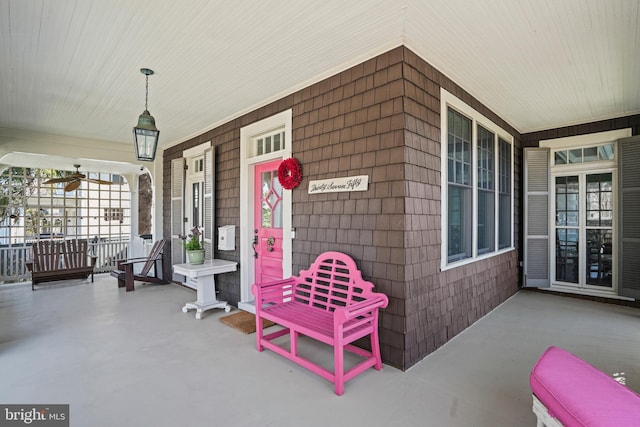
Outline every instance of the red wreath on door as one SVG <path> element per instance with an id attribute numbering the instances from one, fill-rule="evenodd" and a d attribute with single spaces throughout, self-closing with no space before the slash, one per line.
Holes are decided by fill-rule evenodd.
<path id="1" fill-rule="evenodd" d="M 298 186 L 302 179 L 302 173 L 301 166 L 295 158 L 288 158 L 281 162 L 278 168 L 278 178 L 283 188 L 290 190 Z"/>

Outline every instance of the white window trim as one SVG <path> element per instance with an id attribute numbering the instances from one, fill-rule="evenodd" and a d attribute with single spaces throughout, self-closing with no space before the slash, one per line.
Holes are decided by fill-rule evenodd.
<path id="1" fill-rule="evenodd" d="M 208 148 L 212 146 L 211 140 L 206 142 L 201 144 L 197 146 L 184 150 L 183 149 L 182 157 L 188 159 L 204 155 L 204 151 Z"/>
<path id="2" fill-rule="evenodd" d="M 240 131 L 240 263 L 245 267 L 240 269 L 240 296 L 239 307 L 246 311 L 254 312 L 253 298 L 250 288 L 254 281 L 254 263 L 249 244 L 253 235 L 253 175 L 255 165 L 270 160 L 291 158 L 292 150 L 292 110 L 289 109 L 244 127 Z M 292 202 L 291 191 L 285 191 L 283 195 L 283 277 L 291 276 L 292 260 L 292 244 L 293 234 L 291 213 L 292 209 Z M 252 155 L 253 148 L 249 146 L 256 137 L 280 128 L 284 129 L 286 145 L 284 149 L 256 156 Z"/>
<path id="3" fill-rule="evenodd" d="M 544 140 L 539 140 L 539 146 L 545 148 L 551 148 L 549 149 L 580 147 L 594 145 L 600 145 L 608 143 L 614 143 L 619 139 L 632 136 L 632 131 L 630 128 L 581 135 Z"/>
<path id="4" fill-rule="evenodd" d="M 446 90 L 441 88 L 440 94 L 441 104 L 441 229 L 442 236 L 441 245 L 441 270 L 443 271 L 465 265 L 496 256 L 515 250 L 514 245 L 514 155 L 515 149 L 513 136 L 492 121 Z M 477 164 L 476 160 L 477 144 L 477 125 L 482 126 L 511 145 L 511 231 L 511 241 L 508 247 L 499 249 L 498 235 L 499 229 L 498 219 L 499 211 L 497 204 L 499 200 L 499 189 L 496 182 L 494 190 L 496 195 L 494 202 L 496 206 L 494 213 L 496 220 L 494 228 L 495 235 L 494 242 L 495 251 L 478 255 L 477 242 Z M 448 224 L 447 220 L 448 204 L 448 134 L 447 123 L 449 106 L 472 120 L 472 212 L 472 256 L 452 263 L 448 263 L 448 251 L 447 242 Z M 499 149 L 494 150 L 496 173 L 497 174 Z"/>
<path id="5" fill-rule="evenodd" d="M 632 132 L 631 128 L 567 137 L 539 141 L 540 148 L 550 148 L 550 169 L 552 173 L 569 173 L 586 169 L 598 168 L 598 169 L 610 167 L 617 168 L 618 161 L 617 156 L 617 140 L 631 136 Z M 614 159 L 609 161 L 606 160 L 582 163 L 555 165 L 554 158 L 554 152 L 574 148 L 586 148 L 613 143 L 615 152 Z"/>
<path id="6" fill-rule="evenodd" d="M 549 161 L 552 181 L 557 176 L 574 175 L 591 169 L 595 172 L 613 172 L 613 182 L 617 182 L 618 171 L 617 167 L 619 155 L 616 140 L 632 136 L 632 128 L 615 130 L 539 141 L 539 146 L 550 149 Z M 556 270 L 555 261 L 556 254 L 555 249 L 555 237 L 552 232 L 555 228 L 555 190 L 551 187 L 550 192 L 549 232 L 550 270 L 550 290 L 568 293 L 603 297 L 624 300 L 632 300 L 634 299 L 618 295 L 618 271 L 614 270 L 613 284 L 611 288 L 604 288 L 588 285 L 578 286 L 570 285 L 555 281 Z M 555 166 L 553 154 L 555 150 L 602 145 L 602 144 L 613 143 L 615 148 L 615 160 L 563 165 Z M 618 198 L 617 191 L 613 193 L 614 218 L 612 230 L 614 241 L 617 241 L 619 230 L 615 216 L 618 212 Z M 617 245 L 614 245 L 613 250 L 614 259 L 618 259 Z M 580 217 L 580 229 L 582 234 L 584 218 Z M 584 266 L 580 266 L 580 274 L 584 274 Z M 581 239 L 585 238 L 581 234 Z"/>

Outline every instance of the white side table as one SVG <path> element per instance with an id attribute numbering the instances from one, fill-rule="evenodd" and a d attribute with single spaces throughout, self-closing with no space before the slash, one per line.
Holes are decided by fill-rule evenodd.
<path id="1" fill-rule="evenodd" d="M 191 309 L 196 309 L 195 319 L 200 319 L 204 311 L 214 308 L 224 308 L 226 312 L 230 312 L 231 308 L 226 301 L 218 301 L 216 295 L 214 275 L 222 273 L 236 271 L 238 263 L 225 260 L 215 259 L 213 260 L 207 260 L 204 264 L 194 265 L 186 263 L 173 265 L 173 269 L 175 273 L 188 277 L 196 279 L 197 283 L 197 301 L 186 303 L 182 310 L 185 314 Z"/>

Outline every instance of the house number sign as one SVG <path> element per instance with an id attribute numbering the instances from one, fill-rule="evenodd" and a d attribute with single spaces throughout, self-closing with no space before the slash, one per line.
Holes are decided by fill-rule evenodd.
<path id="1" fill-rule="evenodd" d="M 321 180 L 309 181 L 308 194 L 316 194 L 336 192 L 342 192 L 365 191 L 368 189 L 368 175 L 363 175 L 359 176 L 355 176 Z"/>

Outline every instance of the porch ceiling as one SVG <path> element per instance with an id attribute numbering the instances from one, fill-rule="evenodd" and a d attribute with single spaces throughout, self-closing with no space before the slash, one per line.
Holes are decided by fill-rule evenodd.
<path id="1" fill-rule="evenodd" d="M 75 171 L 75 165 L 80 165 L 79 169 L 82 173 L 87 172 L 109 173 L 130 176 L 135 176 L 149 171 L 140 165 L 130 163 L 104 160 L 99 160 L 82 157 L 74 157 L 72 158 L 61 156 L 36 154 L 32 153 L 16 152 L 12 152 L 2 159 L 6 164 L 13 166 L 21 167 L 44 168 L 42 169 L 56 168 L 62 170 L 71 171 Z"/>
<path id="2" fill-rule="evenodd" d="M 144 78 L 139 69 L 146 66 L 157 73 L 149 78 L 149 107 L 161 131 L 161 145 L 172 145 L 403 43 L 483 102 L 521 132 L 592 121 L 640 112 L 640 3 L 636 0 L 515 0 L 507 1 L 429 0 L 215 1 L 207 0 L 171 1 L 92 0 L 88 1 L 7 0 L 0 3 L 0 127 L 104 140 L 132 145 L 131 129 L 144 108 Z"/>

